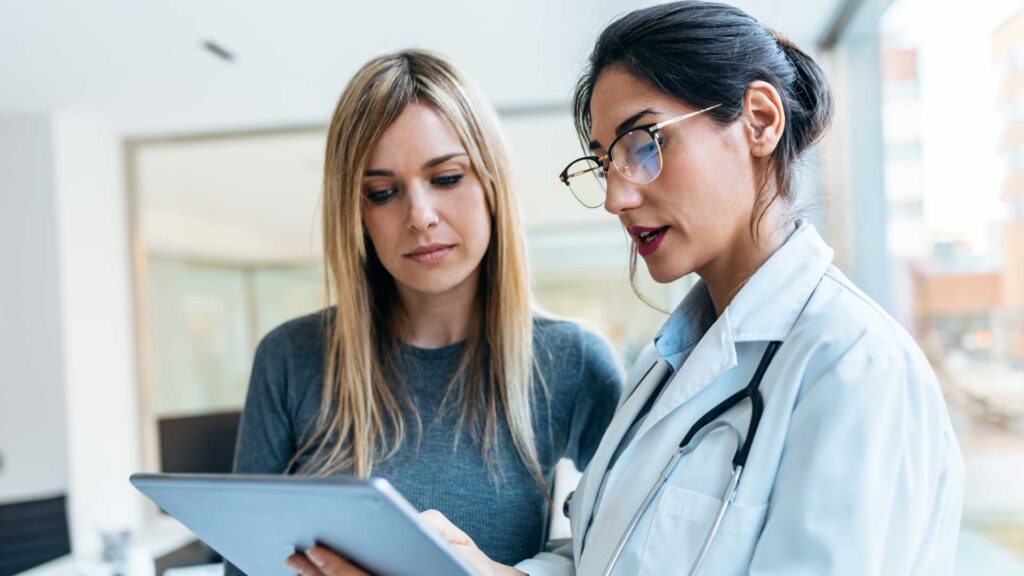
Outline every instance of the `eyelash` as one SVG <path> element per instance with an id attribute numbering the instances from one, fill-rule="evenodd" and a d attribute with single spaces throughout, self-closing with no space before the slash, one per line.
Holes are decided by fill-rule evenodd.
<path id="1" fill-rule="evenodd" d="M 436 185 L 443 188 L 452 188 L 459 184 L 464 175 L 460 173 L 456 174 L 451 174 L 439 176 L 433 179 L 432 182 Z"/>
<path id="2" fill-rule="evenodd" d="M 398 188 L 387 188 L 389 189 L 370 190 L 365 193 L 366 198 L 371 204 L 380 205 L 385 203 L 398 193 Z M 436 177 L 431 180 L 432 184 L 441 188 L 450 189 L 455 187 L 460 183 L 465 174 L 456 174 L 444 175 Z"/>
<path id="3" fill-rule="evenodd" d="M 393 189 L 375 190 L 366 192 L 365 196 L 368 201 L 373 204 L 378 205 L 384 204 L 386 202 L 397 193 L 397 189 L 391 188 Z"/>

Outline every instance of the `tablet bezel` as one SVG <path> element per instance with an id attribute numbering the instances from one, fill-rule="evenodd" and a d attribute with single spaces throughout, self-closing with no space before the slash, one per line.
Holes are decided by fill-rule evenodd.
<path id="1" fill-rule="evenodd" d="M 330 491 L 338 490 L 345 494 L 345 498 L 376 498 L 384 502 L 408 522 L 403 526 L 396 526 L 396 533 L 403 528 L 412 538 L 421 537 L 432 542 L 451 564 L 445 567 L 445 573 L 455 576 L 472 576 L 473 572 L 450 548 L 439 536 L 418 521 L 418 511 L 383 478 L 359 479 L 345 476 L 317 477 L 278 475 L 200 474 L 167 474 L 137 473 L 130 477 L 131 484 L 162 508 L 184 506 L 189 511 L 185 514 L 168 512 L 195 534 L 207 533 L 209 522 L 203 527 L 204 519 L 210 517 L 210 510 L 189 509 L 188 493 L 207 495 L 216 490 L 230 490 L 234 488 L 265 491 L 268 497 L 284 497 L 311 486 Z M 276 566 L 259 566 L 258 573 L 246 558 L 240 558 L 240 551 L 220 549 L 216 542 L 206 542 L 210 547 L 251 576 L 259 574 L 290 574 L 284 566 L 285 554 L 280 560 Z M 167 489 L 175 490 L 173 506 L 163 491 Z M 329 535 L 321 538 L 320 543 L 330 546 L 333 538 Z M 296 550 L 300 550 L 310 543 L 295 541 Z M 409 574 L 421 574 L 422 567 L 418 566 Z M 336 547 L 343 548 L 338 542 L 334 541 Z M 211 536 L 210 540 L 220 540 Z"/>

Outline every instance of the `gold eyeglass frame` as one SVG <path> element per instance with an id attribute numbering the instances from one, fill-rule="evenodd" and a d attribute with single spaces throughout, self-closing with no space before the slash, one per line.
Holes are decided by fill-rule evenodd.
<path id="1" fill-rule="evenodd" d="M 606 173 L 608 172 L 607 164 L 615 166 L 616 171 L 628 181 L 637 185 L 647 184 L 653 181 L 660 175 L 663 168 L 663 161 L 661 144 L 656 134 L 665 127 L 699 115 L 720 106 L 720 103 L 706 108 L 678 116 L 659 122 L 635 127 L 622 133 L 613 140 L 606 154 L 600 157 L 594 156 L 584 156 L 571 161 L 559 175 L 560 181 L 570 188 L 570 191 L 580 204 L 591 209 L 600 207 L 604 202 L 592 206 L 585 204 L 572 190 L 569 179 L 599 169 Z M 612 157 L 612 152 L 618 142 L 628 135 L 638 131 L 642 131 L 648 134 L 657 147 L 659 168 L 657 173 L 650 180 L 638 182 L 630 178 Z M 596 166 L 569 173 L 569 169 L 575 164 L 582 161 L 593 161 Z M 595 175 L 602 187 L 606 189 L 605 183 Z"/>

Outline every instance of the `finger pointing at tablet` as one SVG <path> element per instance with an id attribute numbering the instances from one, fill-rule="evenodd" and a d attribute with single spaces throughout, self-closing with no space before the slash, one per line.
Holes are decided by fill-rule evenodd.
<path id="1" fill-rule="evenodd" d="M 434 510 L 429 510 L 419 514 L 419 521 L 432 530 L 448 543 L 457 554 L 478 574 L 482 576 L 524 576 L 520 571 L 492 560 L 478 548 L 471 538 L 444 516 L 441 512 Z"/>

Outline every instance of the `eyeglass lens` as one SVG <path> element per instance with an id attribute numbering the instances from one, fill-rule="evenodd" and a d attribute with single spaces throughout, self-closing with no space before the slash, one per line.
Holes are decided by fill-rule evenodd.
<path id="1" fill-rule="evenodd" d="M 630 182 L 640 185 L 653 181 L 660 173 L 662 166 L 660 147 L 655 136 L 643 129 L 636 129 L 625 134 L 614 143 L 610 156 L 618 172 Z M 605 170 L 596 160 L 582 157 L 567 168 L 568 183 L 571 191 L 578 201 L 585 206 L 595 208 L 601 205 L 605 199 L 606 183 Z"/>

